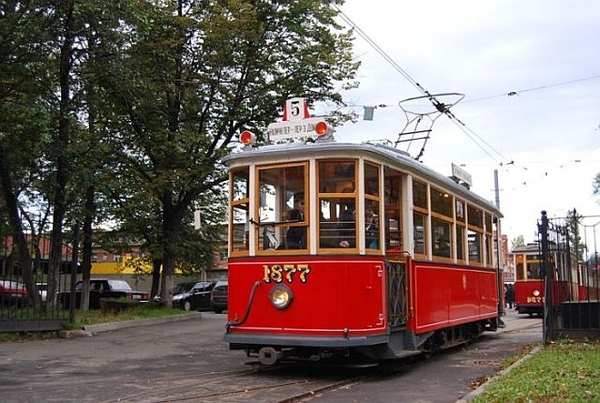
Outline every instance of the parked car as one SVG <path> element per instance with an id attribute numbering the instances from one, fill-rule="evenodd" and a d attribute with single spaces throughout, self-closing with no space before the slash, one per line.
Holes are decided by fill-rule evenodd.
<path id="1" fill-rule="evenodd" d="M 189 282 L 179 284 L 174 287 L 173 292 L 172 303 L 174 308 L 180 308 L 187 311 L 194 310 L 207 310 L 211 308 L 211 300 L 210 302 L 211 291 L 215 283 L 209 282 Z"/>
<path id="2" fill-rule="evenodd" d="M 100 309 L 100 298 L 126 298 L 141 302 L 149 302 L 149 293 L 144 291 L 134 291 L 126 281 L 122 280 L 96 278 L 90 279 L 89 309 Z M 63 292 L 59 294 L 59 301 L 66 310 L 70 307 L 70 292 Z M 75 297 L 76 301 L 76 309 L 80 308 L 82 284 L 80 279 L 76 284 L 76 293 Z"/>
<path id="3" fill-rule="evenodd" d="M 0 280 L 0 306 L 23 306 L 28 304 L 28 295 L 27 290 L 25 285 L 16 281 L 8 280 Z"/>
<path id="4" fill-rule="evenodd" d="M 217 313 L 221 313 L 227 309 L 228 303 L 228 280 L 220 280 L 215 283 L 214 288 L 212 288 L 210 300 L 211 308 Z"/>

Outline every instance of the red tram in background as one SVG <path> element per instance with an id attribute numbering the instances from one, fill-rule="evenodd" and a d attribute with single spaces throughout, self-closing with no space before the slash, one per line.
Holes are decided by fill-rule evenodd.
<path id="1" fill-rule="evenodd" d="M 569 301 L 573 302 L 598 299 L 597 276 L 584 265 L 579 263 L 576 254 L 568 251 L 564 244 L 553 242 L 549 249 L 547 266 L 551 273 L 552 305 L 556 306 Z M 515 248 L 512 252 L 516 274 L 516 280 L 514 285 L 515 293 L 515 308 L 519 314 L 543 315 L 546 289 L 541 247 L 538 243 L 532 243 Z"/>
<path id="2" fill-rule="evenodd" d="M 244 150 L 228 155 L 224 160 L 230 171 L 228 280 L 229 284 L 228 321 L 224 338 L 231 348 L 244 350 L 249 357 L 257 357 L 262 364 L 269 365 L 281 360 L 294 360 L 375 363 L 379 360 L 437 350 L 473 339 L 485 331 L 495 331 L 501 324 L 501 279 L 496 259 L 500 212 L 494 205 L 470 191 L 464 184 L 435 172 L 396 148 L 380 144 L 337 143 L 326 129 L 326 123 L 297 121 L 291 131 L 301 133 L 315 129 L 320 135 L 316 140 L 252 147 L 252 133 L 244 132 L 241 137 L 249 143 Z M 280 134 L 286 130 L 271 133 L 271 141 Z"/>

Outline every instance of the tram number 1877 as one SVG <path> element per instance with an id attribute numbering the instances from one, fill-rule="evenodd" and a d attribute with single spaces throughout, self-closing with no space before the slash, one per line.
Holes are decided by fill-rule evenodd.
<path id="1" fill-rule="evenodd" d="M 263 279 L 266 283 L 283 283 L 281 282 L 293 283 L 297 279 L 302 283 L 306 283 L 310 268 L 308 264 L 274 264 L 272 265 L 263 265 L 264 274 Z"/>

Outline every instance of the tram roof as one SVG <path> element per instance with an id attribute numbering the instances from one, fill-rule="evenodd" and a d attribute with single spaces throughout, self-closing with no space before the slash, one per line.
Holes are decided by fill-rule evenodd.
<path id="1" fill-rule="evenodd" d="M 223 163 L 229 166 L 253 162 L 264 163 L 270 161 L 274 162 L 283 159 L 290 161 L 294 159 L 319 158 L 328 157 L 335 158 L 363 155 L 376 160 L 383 160 L 398 169 L 403 170 L 422 178 L 436 185 L 444 188 L 464 199 L 481 206 L 502 218 L 502 214 L 494 204 L 456 182 L 450 178 L 417 161 L 405 152 L 383 144 L 371 143 L 341 143 L 333 141 L 323 142 L 317 141 L 313 143 L 305 143 L 297 142 L 268 145 L 255 148 L 246 148 L 239 152 L 234 152 L 223 158 Z"/>

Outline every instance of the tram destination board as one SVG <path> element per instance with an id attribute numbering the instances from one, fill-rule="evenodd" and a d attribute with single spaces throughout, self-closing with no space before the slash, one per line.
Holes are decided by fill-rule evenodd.
<path id="1" fill-rule="evenodd" d="M 307 119 L 277 122 L 269 124 L 267 129 L 270 140 L 277 140 L 301 137 L 304 136 L 315 135 L 317 134 L 315 128 L 317 123 L 322 122 L 324 118 L 307 118 Z"/>

